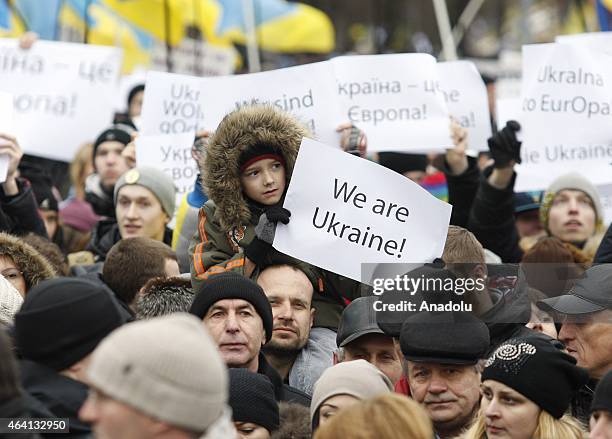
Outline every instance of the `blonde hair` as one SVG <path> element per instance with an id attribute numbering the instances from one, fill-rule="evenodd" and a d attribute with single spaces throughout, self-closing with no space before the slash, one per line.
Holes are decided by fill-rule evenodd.
<path id="1" fill-rule="evenodd" d="M 93 172 L 93 143 L 84 143 L 77 151 L 69 169 L 71 182 L 75 190 L 75 197 L 83 201 L 85 194 L 85 181 L 88 175 L 86 171 L 88 168 Z"/>
<path id="2" fill-rule="evenodd" d="M 557 419 L 544 410 L 541 410 L 538 419 L 538 423 L 531 439 L 548 439 L 552 438 L 559 439 L 586 439 L 588 436 L 587 432 L 579 421 L 571 415 L 565 415 L 561 418 Z M 469 429 L 458 438 L 462 439 L 486 439 L 485 424 L 485 418 L 481 411 L 475 421 Z"/>
<path id="3" fill-rule="evenodd" d="M 314 439 L 329 439 L 342 438 L 365 439 L 402 439 L 408 437 L 412 439 L 431 439 L 433 435 L 433 427 L 428 415 L 420 405 L 406 396 L 391 393 L 359 402 L 342 410 L 319 428 L 314 435 Z"/>
<path id="4" fill-rule="evenodd" d="M 482 245 L 476 238 L 473 233 L 460 226 L 449 225 L 442 258 L 449 269 L 459 276 L 469 276 L 471 272 L 477 264 L 485 264 L 485 258 L 484 249 Z"/>

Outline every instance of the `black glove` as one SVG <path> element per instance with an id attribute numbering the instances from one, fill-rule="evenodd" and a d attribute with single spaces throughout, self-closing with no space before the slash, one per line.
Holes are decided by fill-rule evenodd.
<path id="1" fill-rule="evenodd" d="M 516 134 L 521 128 L 519 123 L 515 121 L 508 121 L 503 129 L 494 134 L 491 138 L 488 139 L 488 144 L 494 163 L 494 168 L 503 168 L 508 166 L 511 161 L 515 161 L 517 163 L 521 163 L 520 150 L 521 146 L 521 142 L 516 139 Z"/>
<path id="2" fill-rule="evenodd" d="M 257 265 L 263 265 L 266 255 L 271 251 L 277 223 L 280 222 L 284 224 L 288 224 L 291 213 L 286 209 L 279 206 L 272 206 L 264 213 L 260 217 L 255 230 L 256 237 L 247 246 L 244 251 L 246 256 Z"/>

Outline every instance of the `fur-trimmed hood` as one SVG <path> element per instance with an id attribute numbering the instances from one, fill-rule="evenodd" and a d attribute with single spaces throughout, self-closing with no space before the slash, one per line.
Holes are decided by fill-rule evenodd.
<path id="1" fill-rule="evenodd" d="M 26 283 L 27 290 L 28 290 L 42 281 L 51 278 L 56 277 L 56 273 L 54 269 L 47 259 L 31 246 L 15 236 L 5 233 L 0 233 L 0 256 L 6 256 L 13 260 L 18 269 L 23 272 Z"/>
<path id="2" fill-rule="evenodd" d="M 199 164 L 205 191 L 216 206 L 216 215 L 224 231 L 229 231 L 238 226 L 245 226 L 251 223 L 251 213 L 246 199 L 241 188 L 239 168 L 239 159 L 242 152 L 257 144 L 264 144 L 272 146 L 281 153 L 285 161 L 287 186 L 289 182 L 302 138 L 311 136 L 308 130 L 289 114 L 268 105 L 255 105 L 243 107 L 226 115 L 211 138 L 205 156 Z"/>

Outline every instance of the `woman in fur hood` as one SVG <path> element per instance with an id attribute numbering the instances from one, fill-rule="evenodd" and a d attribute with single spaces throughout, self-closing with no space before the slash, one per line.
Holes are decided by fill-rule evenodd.
<path id="1" fill-rule="evenodd" d="M 302 138 L 312 136 L 307 129 L 292 116 L 271 106 L 255 105 L 240 108 L 226 115 L 211 138 L 204 156 L 199 163 L 204 188 L 210 200 L 200 209 L 197 238 L 190 245 L 192 283 L 197 292 L 199 284 L 213 274 L 233 270 L 250 278 L 256 268 L 270 263 L 275 252 L 271 246 L 276 222 L 289 223 L 290 212 L 282 208 L 284 198 L 293 170 Z M 350 145 L 358 148 L 361 156 L 365 155 L 366 140 L 363 132 L 346 123 L 338 128 L 342 135 L 341 144 L 345 150 Z"/>
<path id="2" fill-rule="evenodd" d="M 47 259 L 31 246 L 15 236 L 5 233 L 0 233 L 0 273 L 8 280 L 12 283 L 19 292 L 24 297 L 28 290 L 42 281 L 56 276 L 56 272 Z"/>

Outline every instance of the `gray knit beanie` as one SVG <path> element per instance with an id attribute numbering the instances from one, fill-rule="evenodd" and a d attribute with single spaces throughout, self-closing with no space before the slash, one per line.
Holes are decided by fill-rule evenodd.
<path id="1" fill-rule="evenodd" d="M 204 432 L 221 417 L 227 407 L 228 395 L 228 373 L 214 342 L 200 321 L 196 317 L 183 313 L 171 315 L 128 324 L 111 333 L 94 351 L 87 375 L 91 385 L 109 396 L 130 406 L 150 416 L 175 426 L 197 432 Z"/>
<path id="2" fill-rule="evenodd" d="M 166 174 L 162 171 L 158 169 L 150 167 L 138 167 L 130 170 L 122 175 L 115 185 L 114 190 L 114 202 L 116 206 L 118 193 L 121 188 L 126 185 L 140 185 L 150 190 L 157 198 L 166 214 L 171 218 L 173 217 L 175 208 L 176 190 L 173 180 Z"/>
<path id="3" fill-rule="evenodd" d="M 369 362 L 361 360 L 357 360 L 344 362 L 337 364 L 325 370 L 319 379 L 315 384 L 311 402 L 310 411 L 311 423 L 314 419 L 315 415 L 322 404 L 328 399 L 333 396 L 344 394 L 353 396 L 358 399 L 366 399 L 393 391 L 393 385 L 387 376 Z"/>
<path id="4" fill-rule="evenodd" d="M 595 231 L 599 230 L 602 226 L 603 222 L 603 210 L 600 197 L 594 185 L 586 178 L 578 172 L 572 172 L 563 175 L 554 180 L 549 186 L 544 193 L 540 207 L 540 220 L 545 229 L 548 230 L 549 213 L 555 196 L 559 192 L 566 189 L 573 190 L 580 190 L 589 196 L 593 203 L 596 216 L 596 224 Z"/>

